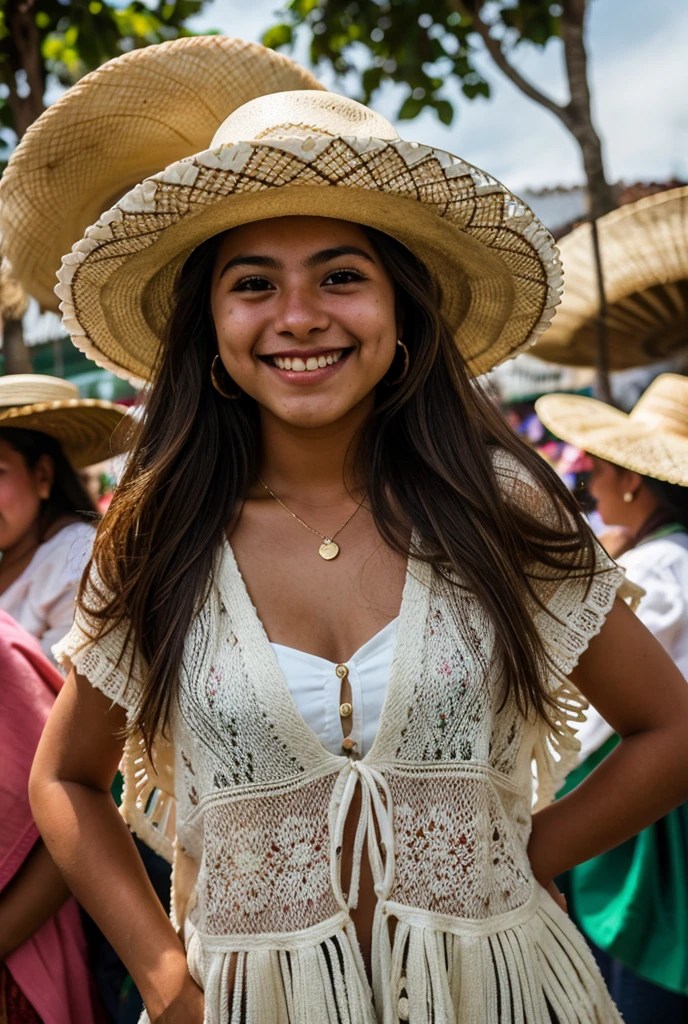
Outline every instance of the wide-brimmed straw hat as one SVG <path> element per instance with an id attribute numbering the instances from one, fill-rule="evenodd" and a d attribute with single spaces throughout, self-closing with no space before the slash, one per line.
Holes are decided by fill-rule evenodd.
<path id="1" fill-rule="evenodd" d="M 218 127 L 231 111 L 256 96 L 286 90 L 322 88 L 312 74 L 286 57 L 255 44 L 220 36 L 202 36 L 185 38 L 132 51 L 101 66 L 71 87 L 27 130 L 2 177 L 0 188 L 0 234 L 15 277 L 46 309 L 57 310 L 59 301 L 53 291 L 62 257 L 100 215 L 140 181 L 174 161 L 207 148 Z"/>
<path id="2" fill-rule="evenodd" d="M 674 374 L 661 374 L 648 388 L 628 415 L 603 402 L 587 397 L 562 394 L 547 395 L 537 400 L 535 407 L 538 416 L 548 429 L 558 437 L 600 458 L 645 476 L 688 487 L 688 378 Z"/>
<path id="3" fill-rule="evenodd" d="M 67 328 L 75 344 L 93 360 L 129 381 L 148 379 L 173 308 L 174 281 L 188 256 L 205 239 L 235 226 L 268 218 L 303 215 L 337 218 L 370 226 L 395 237 L 423 260 L 442 288 L 442 310 L 473 373 L 481 373 L 532 344 L 547 326 L 557 305 L 562 282 L 561 268 L 551 236 L 522 202 L 486 173 L 443 151 L 400 140 L 390 123 L 355 101 L 325 91 L 287 91 L 276 94 L 266 81 L 265 94 L 220 117 L 209 148 L 171 164 L 139 184 L 100 216 L 63 260 L 57 292 Z M 264 62 L 273 62 L 271 51 L 252 46 L 249 63 L 257 80 Z M 154 117 L 163 97 L 154 80 L 149 83 L 146 110 Z M 203 97 L 212 95 L 216 81 L 198 67 L 197 89 Z M 36 149 L 40 149 L 41 117 L 32 130 Z M 233 74 L 234 55 L 226 55 L 226 75 Z M 140 95 L 130 111 L 135 120 L 141 112 Z M 101 118 L 108 125 L 108 100 L 104 96 Z M 137 54 L 131 53 L 127 67 L 135 68 Z"/>
<path id="4" fill-rule="evenodd" d="M 618 370 L 644 365 L 669 358 L 688 347 L 688 187 L 682 187 L 648 197 L 613 211 L 597 222 L 607 304 L 606 326 L 610 369 Z M 531 353 L 545 360 L 573 366 L 595 366 L 598 342 L 599 300 L 590 225 L 586 223 L 558 242 L 567 278 L 563 300 L 552 328 Z"/>
<path id="5" fill-rule="evenodd" d="M 0 428 L 14 428 L 38 431 L 53 437 L 59 442 L 66 457 L 76 470 L 104 460 L 113 454 L 111 439 L 113 432 L 127 412 L 126 407 L 104 400 L 80 398 L 78 388 L 70 382 L 46 375 L 32 374 L 0 375 Z"/>

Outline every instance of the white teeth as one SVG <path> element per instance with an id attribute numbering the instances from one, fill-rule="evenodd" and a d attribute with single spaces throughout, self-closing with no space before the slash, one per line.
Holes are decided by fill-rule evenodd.
<path id="1" fill-rule="evenodd" d="M 332 365 L 340 360 L 343 354 L 342 349 L 340 351 L 317 357 L 313 356 L 309 357 L 305 360 L 299 357 L 294 358 L 277 356 L 272 357 L 272 361 L 275 366 L 280 369 L 301 372 L 306 372 L 313 371 L 319 368 L 324 368 L 328 365 Z"/>

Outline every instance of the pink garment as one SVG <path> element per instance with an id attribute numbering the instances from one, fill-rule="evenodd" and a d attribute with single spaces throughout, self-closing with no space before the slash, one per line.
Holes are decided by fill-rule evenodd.
<path id="1" fill-rule="evenodd" d="M 37 641 L 4 612 L 0 611 L 0 757 L 3 767 L 0 778 L 0 893 L 19 869 L 39 837 L 30 809 L 28 794 L 29 773 L 40 736 L 63 680 L 42 652 Z M 91 999 L 86 944 L 76 901 L 71 899 L 26 942 L 6 959 L 6 965 L 17 983 L 45 1024 L 94 1024 L 95 1018 Z"/>

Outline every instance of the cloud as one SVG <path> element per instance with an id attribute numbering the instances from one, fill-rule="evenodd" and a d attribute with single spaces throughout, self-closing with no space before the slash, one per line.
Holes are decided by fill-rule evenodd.
<path id="1" fill-rule="evenodd" d="M 683 0 L 654 0 L 650 17 L 645 0 L 607 0 L 589 5 L 588 46 L 598 128 L 603 136 L 610 179 L 659 179 L 688 174 L 687 150 L 688 118 L 685 83 L 688 46 L 688 11 Z M 513 190 L 580 183 L 583 179 L 580 152 L 574 140 L 553 115 L 523 96 L 485 56 L 480 63 L 493 88 L 491 100 L 466 101 L 453 85 L 447 91 L 456 101 L 457 114 L 451 127 L 442 126 L 432 112 L 396 125 L 402 136 L 447 149 L 489 171 Z M 257 41 L 274 19 L 279 0 L 255 0 L 248 6 L 223 0 L 209 4 L 195 24 L 196 31 L 211 27 Z M 560 101 L 566 97 L 561 46 L 556 40 L 543 51 L 525 45 L 518 52 L 518 67 L 537 84 Z M 404 89 L 389 87 L 382 90 L 373 104 L 381 114 L 393 119 Z M 344 91 L 347 85 L 323 79 L 327 85 Z"/>

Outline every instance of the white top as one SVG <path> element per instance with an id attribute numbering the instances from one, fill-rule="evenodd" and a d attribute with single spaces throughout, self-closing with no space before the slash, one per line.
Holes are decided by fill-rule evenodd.
<path id="1" fill-rule="evenodd" d="M 301 715 L 326 748 L 337 755 L 342 753 L 343 730 L 339 711 L 342 680 L 336 674 L 337 664 L 309 653 L 278 644 L 272 643 L 277 660 Z M 351 703 L 353 708 L 352 727 L 350 738 L 356 742 L 358 751 L 363 755 L 371 748 L 377 732 L 390 674 L 398 623 L 397 617 L 366 643 L 345 663 L 352 692 Z"/>
<path id="2" fill-rule="evenodd" d="M 44 653 L 54 663 L 51 648 L 67 634 L 72 626 L 75 608 L 75 601 L 81 576 L 89 558 L 96 532 L 93 526 L 84 522 L 67 525 L 39 547 L 27 567 L 0 597 L 0 609 L 11 615 L 21 626 L 38 639 Z"/>
<path id="3" fill-rule="evenodd" d="M 628 579 L 639 585 L 646 591 L 637 611 L 638 617 L 662 645 L 688 681 L 688 533 L 679 533 L 643 543 L 619 557 L 618 563 L 626 569 Z M 615 731 L 594 708 L 590 707 L 586 714 L 586 720 L 577 733 L 581 743 L 579 763 L 601 747 Z"/>

